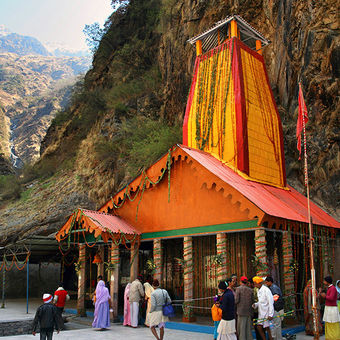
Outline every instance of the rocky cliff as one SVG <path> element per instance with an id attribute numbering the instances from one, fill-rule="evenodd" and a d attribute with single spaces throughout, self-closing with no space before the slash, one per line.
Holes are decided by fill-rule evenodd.
<path id="1" fill-rule="evenodd" d="M 339 59 L 340 47 L 336 4 L 329 0 L 323 2 L 290 0 L 243 0 L 225 1 L 179 0 L 145 1 L 131 0 L 127 7 L 122 7 L 109 18 L 106 31 L 94 56 L 92 69 L 87 73 L 83 86 L 77 89 L 75 99 L 67 110 L 57 115 L 42 143 L 40 164 L 57 164 L 53 177 L 57 177 L 68 172 L 73 180 L 67 196 L 74 195 L 74 200 L 69 201 L 68 211 L 77 204 L 87 207 L 101 204 L 120 186 L 128 181 L 134 173 L 131 167 L 132 162 L 137 164 L 147 152 L 138 138 L 152 141 L 152 135 L 156 129 L 150 122 L 155 121 L 167 131 L 166 126 L 180 124 L 183 119 L 186 101 L 192 74 L 195 50 L 187 43 L 187 39 L 207 29 L 215 22 L 236 12 L 273 42 L 263 50 L 270 80 L 283 122 L 288 180 L 298 190 L 303 191 L 303 176 L 302 163 L 297 161 L 295 130 L 297 114 L 297 101 L 298 81 L 302 81 L 310 117 L 307 129 L 310 172 L 313 199 L 336 217 L 340 216 L 338 195 L 340 155 L 339 148 Z M 36 209 L 33 197 L 29 208 L 34 209 L 36 216 L 30 224 L 42 229 L 52 227 L 47 216 L 49 210 L 54 217 L 53 228 L 64 223 L 66 213 L 54 214 L 61 209 L 52 201 L 48 207 L 41 205 Z M 66 193 L 53 185 L 55 195 L 61 198 Z M 19 218 L 11 224 L 18 228 L 26 222 Z M 17 204 L 11 217 L 15 217 L 22 208 Z M 1 212 L 6 218 L 4 225 L 9 218 L 8 209 Z M 137 136 L 141 130 L 153 131 L 142 136 Z M 44 219 L 38 212 L 43 211 Z"/>
<path id="2" fill-rule="evenodd" d="M 17 167 L 25 163 L 31 163 L 38 159 L 40 151 L 40 144 L 50 124 L 56 113 L 64 108 L 70 93 L 70 87 L 77 81 L 76 76 L 88 70 L 89 58 L 65 57 L 59 58 L 50 56 L 32 55 L 19 55 L 15 53 L 0 53 L 0 101 L 3 113 L 7 119 L 6 133 L 0 133 L 4 153 L 7 157 L 11 151 L 17 155 L 18 159 Z"/>

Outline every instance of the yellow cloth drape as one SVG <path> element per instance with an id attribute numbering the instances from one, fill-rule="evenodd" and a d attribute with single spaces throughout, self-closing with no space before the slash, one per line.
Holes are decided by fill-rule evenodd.
<path id="1" fill-rule="evenodd" d="M 227 45 L 223 45 L 220 50 L 212 51 L 209 55 L 202 56 L 199 66 L 195 90 L 189 116 L 188 127 L 188 146 L 203 150 L 212 154 L 216 157 L 235 166 L 236 158 L 235 112 L 233 83 L 231 72 L 231 57 L 230 50 Z"/>
<path id="2" fill-rule="evenodd" d="M 280 187 L 285 187 L 285 175 L 280 130 L 280 121 L 267 77 L 263 60 L 253 52 L 245 48 L 236 40 L 231 40 L 199 57 L 195 72 L 197 76 L 194 81 L 194 90 L 188 117 L 188 146 L 208 152 L 225 163 L 245 178 Z M 236 126 L 235 91 L 237 79 L 240 79 L 242 90 L 238 89 L 238 94 L 241 98 L 237 104 L 245 110 L 246 130 L 240 137 L 240 126 Z M 237 150 L 247 147 L 244 143 L 248 139 L 248 153 L 245 150 L 247 161 L 249 158 L 249 174 L 239 173 Z M 242 71 L 232 65 L 236 60 Z M 238 112 L 238 123 L 241 117 Z"/>
<path id="3" fill-rule="evenodd" d="M 264 64 L 254 56 L 244 49 L 241 49 L 241 55 L 243 71 L 247 120 L 248 145 L 249 155 L 249 176 L 254 179 L 263 182 L 280 186 L 284 186 L 284 176 L 282 166 L 282 161 L 279 126 L 280 122 L 277 116 L 275 105 L 271 96 L 271 91 L 265 73 Z"/>

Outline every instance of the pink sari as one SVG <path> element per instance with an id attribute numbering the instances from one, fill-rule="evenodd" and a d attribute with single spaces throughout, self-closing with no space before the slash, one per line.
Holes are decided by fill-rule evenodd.
<path id="1" fill-rule="evenodd" d="M 130 307 L 129 298 L 129 294 L 131 283 L 128 283 L 125 289 L 124 294 L 124 318 L 123 325 L 126 326 L 131 326 L 131 320 Z"/>

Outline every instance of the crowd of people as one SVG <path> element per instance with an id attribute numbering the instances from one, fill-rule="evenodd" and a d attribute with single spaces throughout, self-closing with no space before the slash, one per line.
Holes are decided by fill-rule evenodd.
<path id="1" fill-rule="evenodd" d="M 123 325 L 137 328 L 139 319 L 140 303 L 144 301 L 146 302 L 146 306 L 145 325 L 150 328 L 151 332 L 157 340 L 163 340 L 164 334 L 165 324 L 168 320 L 168 317 L 163 314 L 163 306 L 167 303 L 171 303 L 171 299 L 168 293 L 165 289 L 161 289 L 158 279 L 153 280 L 150 284 L 151 279 L 149 279 L 142 285 L 142 276 L 138 276 L 132 283 L 128 283 L 124 292 L 124 316 Z M 159 335 L 156 330 L 157 326 L 159 330 Z"/>
<path id="2" fill-rule="evenodd" d="M 253 340 L 252 331 L 254 326 L 257 340 L 282 340 L 282 329 L 281 325 L 284 315 L 284 297 L 280 288 L 269 275 L 265 278 L 258 276 L 249 279 L 245 276 L 241 277 L 239 283 L 235 274 L 231 277 L 218 283 L 218 294 L 214 299 L 214 303 L 211 310 L 214 323 L 214 340 Z M 163 306 L 172 302 L 167 290 L 160 288 L 159 280 L 149 280 L 142 284 L 142 276 L 138 276 L 132 283 L 128 283 L 124 292 L 124 316 L 123 325 L 137 328 L 140 320 L 140 302 L 146 302 L 145 326 L 149 327 L 156 340 L 163 340 L 165 324 L 169 319 L 163 312 Z M 340 340 L 340 279 L 333 285 L 332 277 L 328 276 L 323 279 L 325 289 L 319 289 L 317 295 L 317 315 L 316 320 L 319 334 L 322 334 L 323 330 L 321 319 L 321 307 L 320 300 L 324 298 L 325 304 L 323 319 L 325 326 L 326 340 Z M 60 285 L 53 295 L 43 294 L 43 303 L 37 310 L 33 323 L 33 336 L 40 325 L 40 340 L 52 340 L 54 328 L 59 332 L 63 327 L 62 313 L 66 302 L 69 298 L 67 291 Z M 110 327 L 110 312 L 112 312 L 111 297 L 103 279 L 99 275 L 93 300 L 95 311 L 92 325 L 94 328 L 105 329 Z M 311 281 L 308 282 L 303 294 L 305 325 L 305 330 L 307 335 L 314 335 L 314 325 Z"/>
<path id="3" fill-rule="evenodd" d="M 215 297 L 212 309 L 212 316 L 214 323 L 214 340 L 253 340 L 252 331 L 253 324 L 257 340 L 282 340 L 282 322 L 284 315 L 284 302 L 282 292 L 279 286 L 275 284 L 273 278 L 269 276 L 265 278 L 256 276 L 248 280 L 247 276 L 242 276 L 238 286 L 236 274 L 230 278 L 219 282 L 218 289 L 219 295 Z M 323 320 L 325 324 L 325 338 L 328 340 L 340 340 L 340 281 L 339 279 L 334 287 L 331 276 L 324 277 L 324 283 L 326 290 L 320 288 L 318 292 L 318 310 L 320 313 L 320 306 L 319 299 L 325 299 L 325 306 Z M 311 282 L 309 281 L 304 291 L 304 306 L 306 330 L 306 334 L 310 335 L 314 335 L 314 329 L 312 305 Z M 323 331 L 320 314 L 318 312 L 317 319 L 317 326 L 320 335 Z"/>

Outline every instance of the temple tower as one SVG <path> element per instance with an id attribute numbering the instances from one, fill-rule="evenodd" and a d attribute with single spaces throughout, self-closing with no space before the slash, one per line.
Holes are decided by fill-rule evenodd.
<path id="1" fill-rule="evenodd" d="M 196 44 L 196 58 L 192 83 L 187 104 L 183 128 L 183 144 L 212 154 L 239 174 L 247 179 L 279 187 L 286 187 L 286 179 L 282 129 L 281 121 L 270 86 L 262 53 L 262 47 L 270 42 L 238 15 L 233 15 L 217 23 L 207 31 L 189 40 L 190 44 Z"/>

